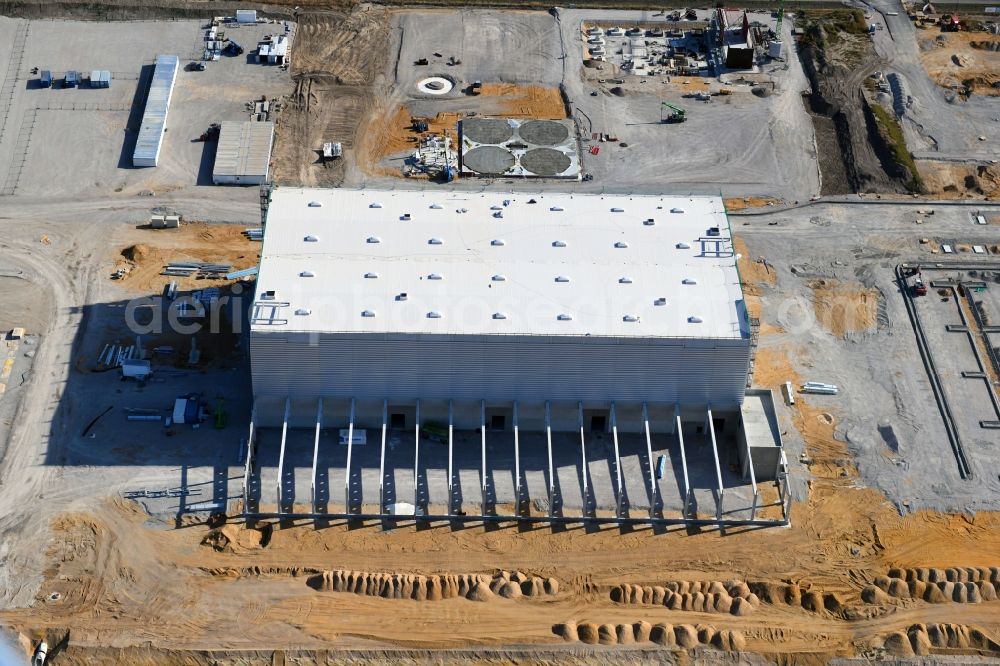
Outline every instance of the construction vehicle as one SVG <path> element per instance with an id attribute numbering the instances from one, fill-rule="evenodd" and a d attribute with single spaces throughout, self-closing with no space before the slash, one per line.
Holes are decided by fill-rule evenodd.
<path id="1" fill-rule="evenodd" d="M 413 118 L 411 121 L 411 126 L 413 131 L 419 133 L 427 132 L 429 128 L 428 121 L 424 119 Z"/>
<path id="2" fill-rule="evenodd" d="M 686 121 L 686 112 L 682 109 L 666 102 L 661 102 L 661 123 L 680 123 Z M 670 113 L 666 115 L 665 109 L 669 109 Z"/>
<path id="3" fill-rule="evenodd" d="M 32 662 L 32 666 L 44 666 L 48 655 L 48 644 L 43 640 L 38 645 L 33 655 Z"/>
<path id="4" fill-rule="evenodd" d="M 941 16 L 940 23 L 942 32 L 956 32 L 960 31 L 960 17 L 956 14 L 946 14 Z"/>
<path id="5" fill-rule="evenodd" d="M 225 54 L 233 56 L 238 56 L 244 54 L 244 49 L 239 43 L 234 40 L 230 40 L 224 50 Z"/>
<path id="6" fill-rule="evenodd" d="M 911 276 L 915 279 L 910 287 L 911 294 L 914 296 L 923 296 L 927 294 L 928 290 L 926 284 L 923 282 L 920 269 L 913 267 L 907 267 L 903 269 L 903 276 L 904 280 L 908 280 Z"/>

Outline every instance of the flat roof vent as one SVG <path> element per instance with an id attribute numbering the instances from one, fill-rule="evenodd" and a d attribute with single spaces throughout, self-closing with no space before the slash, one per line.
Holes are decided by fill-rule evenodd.
<path id="1" fill-rule="evenodd" d="M 552 242 L 552 246 L 555 247 L 566 247 L 567 245 L 565 241 L 560 240 L 556 240 Z"/>
<path id="2" fill-rule="evenodd" d="M 305 270 L 300 272 L 300 277 L 304 277 L 308 278 L 315 277 L 315 273 L 312 271 Z"/>
<path id="3" fill-rule="evenodd" d="M 628 242 L 622 241 L 617 241 L 619 242 L 615 242 L 614 247 L 620 249 L 628 248 L 629 246 Z"/>
<path id="4" fill-rule="evenodd" d="M 570 321 L 573 319 L 572 315 L 568 314 L 560 314 L 557 316 L 557 320 L 562 321 Z"/>
<path id="5" fill-rule="evenodd" d="M 374 203 L 369 204 L 369 208 L 374 209 L 380 209 L 383 207 L 381 203 L 376 202 L 372 202 Z"/>
<path id="6" fill-rule="evenodd" d="M 555 282 L 560 283 L 566 283 L 570 282 L 570 278 L 567 276 L 560 275 L 555 278 Z"/>
<path id="7" fill-rule="evenodd" d="M 428 240 L 428 244 L 433 245 L 441 245 L 443 244 L 443 240 L 439 238 L 435 237 L 433 237 Z"/>
<path id="8" fill-rule="evenodd" d="M 432 203 L 429 207 L 431 209 L 437 210 L 444 209 L 442 205 L 436 203 Z"/>
<path id="9" fill-rule="evenodd" d="M 507 319 L 507 314 L 503 312 L 497 312 L 492 315 L 492 319 L 499 320 L 503 320 Z"/>
<path id="10" fill-rule="evenodd" d="M 655 219 L 653 218 L 648 218 L 643 221 L 644 226 L 654 226 L 655 224 Z"/>
<path id="11" fill-rule="evenodd" d="M 411 215 L 408 213 L 404 213 L 404 214 L 400 216 L 400 220 L 403 221 L 407 221 L 411 220 Z"/>
<path id="12" fill-rule="evenodd" d="M 311 201 L 307 204 L 309 208 L 310 207 L 321 207 L 323 206 L 322 202 L 318 201 Z"/>
<path id="13" fill-rule="evenodd" d="M 667 300 L 665 297 L 661 297 L 654 300 L 654 305 L 657 306 L 666 306 L 667 304 Z"/>
<path id="14" fill-rule="evenodd" d="M 611 207 L 610 212 L 614 213 L 618 213 L 625 212 L 624 208 L 616 207 Z"/>
<path id="15" fill-rule="evenodd" d="M 377 279 L 380 275 L 376 272 L 366 272 L 363 276 L 367 279 Z"/>
<path id="16" fill-rule="evenodd" d="M 381 242 L 380 238 L 376 236 L 371 236 L 366 239 L 366 243 L 372 244 L 376 244 Z"/>
<path id="17" fill-rule="evenodd" d="M 396 296 L 395 300 L 398 301 L 407 301 L 408 297 L 408 296 L 407 292 L 401 292 Z"/>
<path id="18" fill-rule="evenodd" d="M 299 316 L 304 316 L 312 314 L 312 310 L 308 308 L 300 308 L 295 310 L 295 314 Z"/>
<path id="19" fill-rule="evenodd" d="M 679 249 L 690 249 L 690 244 L 689 244 L 685 242 L 680 242 L 676 244 L 676 248 Z"/>
<path id="20" fill-rule="evenodd" d="M 670 212 L 676 214 L 682 214 L 685 212 L 683 208 L 677 207 L 673 207 L 675 208 L 671 208 Z"/>
<path id="21" fill-rule="evenodd" d="M 318 242 L 319 238 L 313 235 L 308 235 L 304 237 L 304 242 Z"/>
<path id="22" fill-rule="evenodd" d="M 627 276 L 624 276 L 619 279 L 619 283 L 624 284 L 630 284 L 634 283 L 632 278 Z"/>
<path id="23" fill-rule="evenodd" d="M 262 292 L 260 296 L 260 300 L 274 300 L 276 297 L 276 290 L 268 290 Z"/>
<path id="24" fill-rule="evenodd" d="M 437 273 L 432 273 L 427 276 L 428 281 L 429 280 L 442 280 L 443 278 L 441 274 Z"/>
<path id="25" fill-rule="evenodd" d="M 697 279 L 693 278 L 685 278 L 682 280 L 682 284 L 689 285 L 694 285 L 698 284 L 698 283 Z"/>
<path id="26" fill-rule="evenodd" d="M 373 310 L 364 310 L 361 314 L 362 317 L 374 318 L 376 316 L 376 312 Z"/>
<path id="27" fill-rule="evenodd" d="M 496 211 L 500 211 L 504 208 L 498 205 L 494 205 L 490 207 L 490 210 Z"/>
<path id="28" fill-rule="evenodd" d="M 495 239 L 491 241 L 491 245 L 494 246 L 504 246 L 506 242 L 502 239 Z"/>
<path id="29" fill-rule="evenodd" d="M 693 315 L 688 317 L 688 322 L 691 323 L 702 323 L 703 319 L 699 316 Z"/>
<path id="30" fill-rule="evenodd" d="M 631 323 L 638 322 L 640 321 L 640 316 L 628 314 L 623 316 L 623 321 Z"/>
<path id="31" fill-rule="evenodd" d="M 550 206 L 550 211 L 555 212 L 560 212 L 564 211 L 564 208 L 560 206 L 552 206 L 551 208 Z"/>
<path id="32" fill-rule="evenodd" d="M 506 281 L 506 276 L 502 274 L 496 274 L 492 276 L 492 281 L 496 281 L 498 282 L 502 281 Z"/>
<path id="33" fill-rule="evenodd" d="M 442 316 L 441 312 L 435 311 L 431 311 L 427 313 L 427 318 L 436 319 L 441 318 Z"/>

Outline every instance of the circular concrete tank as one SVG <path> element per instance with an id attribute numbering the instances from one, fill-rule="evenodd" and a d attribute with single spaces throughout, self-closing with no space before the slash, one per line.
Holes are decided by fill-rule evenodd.
<path id="1" fill-rule="evenodd" d="M 502 147 L 486 145 L 473 148 L 463 155 L 463 163 L 464 167 L 481 174 L 501 174 L 513 167 L 516 161 L 512 153 Z"/>
<path id="2" fill-rule="evenodd" d="M 565 125 L 556 122 L 541 120 L 527 121 L 519 127 L 518 132 L 521 139 L 527 143 L 542 146 L 549 146 L 558 144 L 563 142 L 569 137 L 569 131 Z"/>
<path id="3" fill-rule="evenodd" d="M 561 152 L 548 148 L 537 148 L 527 151 L 520 159 L 521 166 L 534 174 L 541 176 L 552 176 L 565 172 L 571 165 L 571 159 Z"/>
<path id="4" fill-rule="evenodd" d="M 424 94 L 439 96 L 447 94 L 452 91 L 455 83 L 447 78 L 439 76 L 433 76 L 418 81 L 417 86 L 418 90 Z"/>
<path id="5" fill-rule="evenodd" d="M 508 141 L 513 135 L 513 129 L 506 120 L 498 119 L 474 118 L 461 121 L 462 136 L 474 142 L 484 144 L 499 144 Z"/>

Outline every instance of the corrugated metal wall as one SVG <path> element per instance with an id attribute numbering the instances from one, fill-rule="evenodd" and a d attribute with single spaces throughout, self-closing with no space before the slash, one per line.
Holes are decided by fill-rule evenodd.
<path id="1" fill-rule="evenodd" d="M 735 406 L 743 401 L 749 358 L 749 341 L 692 339 L 648 340 L 495 336 L 316 335 L 254 332 L 251 336 L 251 360 L 255 397 L 315 398 L 319 396 L 383 400 L 469 400 L 543 402 L 593 402 L 628 401 L 664 404 Z"/>

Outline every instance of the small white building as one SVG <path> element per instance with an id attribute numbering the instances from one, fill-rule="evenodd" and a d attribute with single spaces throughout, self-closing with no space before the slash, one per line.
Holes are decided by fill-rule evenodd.
<path id="1" fill-rule="evenodd" d="M 253 122 L 223 121 L 221 125 L 213 173 L 213 184 L 259 185 L 267 182 L 270 156 L 273 144 L 274 122 Z"/>
<path id="2" fill-rule="evenodd" d="M 236 12 L 236 23 L 249 24 L 257 22 L 257 11 L 253 9 L 238 9 Z"/>

